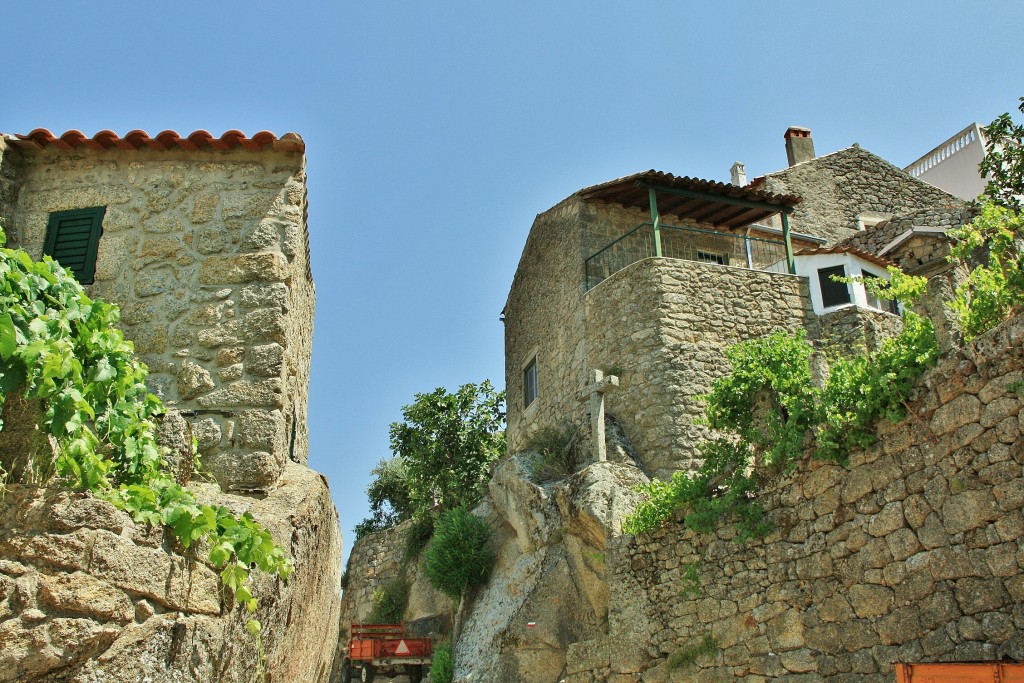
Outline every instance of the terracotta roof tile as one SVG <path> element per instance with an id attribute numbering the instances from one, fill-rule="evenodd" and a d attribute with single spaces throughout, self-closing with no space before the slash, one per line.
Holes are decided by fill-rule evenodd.
<path id="1" fill-rule="evenodd" d="M 258 151 L 269 147 L 278 151 L 303 153 L 306 149 L 302 139 L 297 133 L 287 133 L 280 138 L 268 131 L 263 131 L 249 137 L 239 130 L 229 130 L 218 138 L 203 129 L 183 137 L 173 130 L 165 130 L 152 138 L 143 130 L 134 130 L 123 136 L 109 130 L 100 131 L 90 138 L 76 130 L 68 131 L 58 137 L 46 129 L 39 128 L 26 135 L 4 136 L 11 145 L 23 149 L 41 149 L 48 146 L 63 150 L 72 150 L 81 147 L 98 150 L 113 149 L 138 150 L 144 148 L 163 150 L 179 148 L 189 151 L 208 149 L 223 151 L 240 147 L 247 150 Z"/>
<path id="2" fill-rule="evenodd" d="M 847 246 L 834 246 L 811 249 L 802 249 L 795 254 L 797 255 L 835 254 L 846 253 L 850 253 L 878 266 L 884 268 L 895 265 L 894 263 L 883 257 L 876 255 L 855 247 Z"/>

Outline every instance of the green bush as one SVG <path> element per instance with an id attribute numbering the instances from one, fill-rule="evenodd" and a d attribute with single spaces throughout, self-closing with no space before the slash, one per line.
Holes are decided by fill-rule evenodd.
<path id="1" fill-rule="evenodd" d="M 369 623 L 388 624 L 396 624 L 402 622 L 407 607 L 411 584 L 403 574 L 388 583 L 382 588 L 373 593 L 373 608 L 368 619 Z"/>
<path id="2" fill-rule="evenodd" d="M 452 646 L 450 642 L 445 642 L 436 648 L 433 652 L 432 661 L 430 671 L 430 679 L 431 683 L 451 683 L 454 676 L 454 665 L 452 651 Z"/>
<path id="3" fill-rule="evenodd" d="M 426 550 L 424 568 L 428 580 L 434 588 L 457 600 L 468 590 L 485 583 L 496 558 L 490 547 L 491 530 L 485 520 L 472 514 L 464 508 L 459 507 L 442 514 L 436 525 L 434 536 Z"/>
<path id="4" fill-rule="evenodd" d="M 434 532 L 434 519 L 430 514 L 425 514 L 421 517 L 414 518 L 406 533 L 404 550 L 403 561 L 408 563 L 416 560 L 422 551 L 430 541 Z"/>

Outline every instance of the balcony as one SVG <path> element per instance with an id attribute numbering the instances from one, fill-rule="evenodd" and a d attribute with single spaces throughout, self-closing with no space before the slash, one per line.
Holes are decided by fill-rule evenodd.
<path id="1" fill-rule="evenodd" d="M 638 225 L 585 260 L 586 287 L 587 291 L 616 272 L 635 262 L 652 257 L 663 257 L 780 273 L 790 272 L 787 260 L 787 250 L 785 241 L 689 227 L 680 227 L 646 222 Z"/>

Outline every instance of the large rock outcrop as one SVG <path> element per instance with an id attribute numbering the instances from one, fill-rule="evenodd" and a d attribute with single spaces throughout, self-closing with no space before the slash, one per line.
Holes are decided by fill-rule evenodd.
<path id="1" fill-rule="evenodd" d="M 608 540 L 621 532 L 621 521 L 637 504 L 636 486 L 648 482 L 648 477 L 625 456 L 616 461 L 592 463 L 564 480 L 543 485 L 533 482 L 530 453 L 509 457 L 496 466 L 483 511 L 498 530 L 495 541 L 499 556 L 490 581 L 474 598 L 456 647 L 456 680 L 466 682 L 557 681 L 564 673 L 567 648 L 571 643 L 599 636 L 607 630 L 608 600 L 604 554 Z"/>
<path id="2" fill-rule="evenodd" d="M 249 510 L 295 560 L 295 570 L 287 583 L 254 573 L 254 593 L 261 603 L 256 615 L 264 627 L 259 639 L 245 633 L 247 614 L 222 587 L 216 571 L 202 561 L 203 554 L 176 549 L 163 530 L 138 524 L 109 504 L 89 495 L 12 484 L 0 501 L 0 682 L 33 682 L 123 683 L 159 680 L 180 683 L 271 681 L 326 681 L 330 671 L 338 620 L 341 540 L 337 516 L 324 477 L 294 462 L 287 466 L 277 486 L 259 498 L 223 494 L 210 485 L 198 486 L 200 498 L 215 499 L 238 513 Z"/>

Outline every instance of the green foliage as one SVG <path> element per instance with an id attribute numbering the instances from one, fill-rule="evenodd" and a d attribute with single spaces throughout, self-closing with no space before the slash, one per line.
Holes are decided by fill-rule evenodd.
<path id="1" fill-rule="evenodd" d="M 434 536 L 425 552 L 424 570 L 428 580 L 434 588 L 458 601 L 467 591 L 486 582 L 495 560 L 494 552 L 490 547 L 491 530 L 485 520 L 470 513 L 466 508 L 458 507 L 444 513 L 437 520 Z"/>
<path id="2" fill-rule="evenodd" d="M 702 594 L 702 590 L 699 575 L 699 566 L 697 562 L 687 563 L 683 565 L 683 588 L 681 592 L 682 597 L 694 597 Z"/>
<path id="3" fill-rule="evenodd" d="M 368 619 L 368 623 L 383 624 L 396 624 L 402 622 L 407 605 L 411 586 L 410 582 L 403 573 L 373 593 L 373 607 Z"/>
<path id="4" fill-rule="evenodd" d="M 374 478 L 367 489 L 367 495 L 370 502 L 371 516 L 356 525 L 355 529 L 357 538 L 366 533 L 370 533 L 391 527 L 407 519 L 412 515 L 413 509 L 410 498 L 407 463 L 403 458 L 396 456 L 382 460 L 370 471 Z"/>
<path id="5" fill-rule="evenodd" d="M 526 442 L 523 450 L 536 452 L 537 457 L 531 464 L 531 475 L 539 482 L 555 481 L 567 478 L 576 472 L 581 464 L 581 457 L 575 440 L 576 432 L 570 425 L 563 428 L 547 427 L 538 430 Z"/>
<path id="6" fill-rule="evenodd" d="M 873 426 L 878 419 L 900 420 L 905 412 L 904 402 L 916 378 L 938 358 L 938 346 L 930 320 L 907 312 L 902 333 L 885 341 L 876 353 L 835 360 L 823 391 L 813 387 L 810 375 L 810 347 L 801 335 L 777 334 L 736 344 L 727 351 L 733 373 L 715 381 L 707 398 L 706 417 L 708 425 L 724 434 L 700 445 L 701 464 L 696 472 L 676 472 L 668 483 L 656 480 L 640 489 L 647 497 L 624 522 L 624 532 L 636 534 L 665 525 L 677 510 L 685 510 L 684 525 L 698 532 L 710 533 L 722 519 L 730 518 L 736 523 L 739 541 L 762 536 L 771 530 L 755 497 L 762 475 L 794 467 L 803 456 L 807 435 L 817 433 L 817 457 L 844 462 L 852 449 L 865 447 L 873 441 Z M 887 293 L 892 296 L 911 296 L 920 289 L 919 283 L 900 279 Z"/>
<path id="7" fill-rule="evenodd" d="M 434 531 L 434 518 L 428 514 L 420 517 L 414 518 L 406 533 L 404 551 L 404 561 L 409 562 L 414 561 L 420 554 L 432 538 Z"/>
<path id="8" fill-rule="evenodd" d="M 804 436 L 816 421 L 815 391 L 811 380 L 809 360 L 812 350 L 801 332 L 795 335 L 780 331 L 769 336 L 734 345 L 725 352 L 733 372 L 713 382 L 711 391 L 707 398 L 706 419 L 710 428 L 735 432 L 743 444 L 748 445 L 759 464 L 782 467 L 801 454 Z M 737 462 L 738 466 L 745 467 L 745 462 Z"/>
<path id="9" fill-rule="evenodd" d="M 980 173 L 991 178 L 983 193 L 992 203 L 1018 213 L 1022 209 L 1020 197 L 1024 195 L 1024 126 L 1014 123 L 1009 113 L 1004 113 L 984 129 L 986 140 L 986 154 L 979 166 Z M 1024 96 L 1019 101 L 1018 109 L 1024 114 Z"/>
<path id="10" fill-rule="evenodd" d="M 678 649 L 669 656 L 667 664 L 670 670 L 673 670 L 692 665 L 696 662 L 699 657 L 713 655 L 720 650 L 720 646 L 717 640 L 711 636 L 705 636 L 699 643 Z"/>
<path id="11" fill-rule="evenodd" d="M 504 391 L 496 392 L 488 380 L 479 385 L 465 384 L 452 394 L 440 387 L 430 394 L 416 394 L 414 403 L 403 407 L 403 422 L 392 423 L 390 430 L 391 449 L 406 462 L 409 499 L 413 513 L 426 512 L 433 509 L 448 510 L 460 506 L 472 507 L 480 500 L 485 489 L 491 463 L 505 452 L 504 417 Z"/>
<path id="12" fill-rule="evenodd" d="M 446 641 L 433 650 L 432 659 L 430 670 L 430 679 L 431 683 L 451 683 L 454 676 L 454 663 L 451 643 Z"/>
<path id="13" fill-rule="evenodd" d="M 934 365 L 938 358 L 939 352 L 932 322 L 928 319 L 908 311 L 904 317 L 904 328 L 899 335 L 885 340 L 878 352 L 849 358 L 841 357 L 833 361 L 821 400 L 822 424 L 817 433 L 817 457 L 845 462 L 850 450 L 867 447 L 874 442 L 873 426 L 881 417 L 895 422 L 905 415 L 904 403 L 915 381 L 927 367 Z"/>
<path id="14" fill-rule="evenodd" d="M 220 571 L 222 583 L 233 590 L 235 599 L 253 612 L 257 605 L 249 589 L 249 574 L 252 567 L 287 579 L 293 565 L 267 531 L 247 513 L 237 516 L 225 507 L 200 504 L 193 493 L 179 486 L 167 470 L 156 440 L 155 418 L 164 411 L 159 399 L 146 391 L 147 368 L 135 359 L 132 345 L 115 326 L 120 316 L 116 306 L 90 299 L 74 278 L 49 257 L 34 262 L 23 250 L 0 250 L 0 409 L 8 396 L 18 393 L 39 403 L 43 414 L 38 428 L 53 438 L 57 453 L 53 463 L 33 463 L 33 470 L 77 490 L 88 490 L 130 513 L 135 521 L 167 527 L 186 550 L 201 541 L 209 546 L 208 561 Z"/>
<path id="15" fill-rule="evenodd" d="M 1020 309 L 1024 301 L 1024 257 L 1020 245 L 1024 235 L 1024 215 L 990 202 L 983 205 L 979 216 L 970 223 L 948 233 L 955 241 L 950 258 L 967 261 L 984 246 L 987 252 L 987 263 L 975 266 L 970 272 L 966 281 L 959 286 L 951 303 L 951 307 L 958 318 L 966 339 L 971 339 L 994 327 Z"/>

